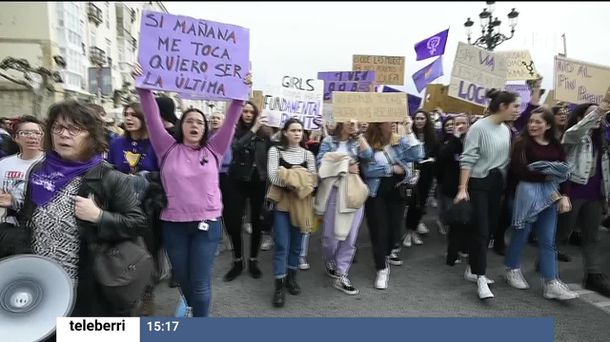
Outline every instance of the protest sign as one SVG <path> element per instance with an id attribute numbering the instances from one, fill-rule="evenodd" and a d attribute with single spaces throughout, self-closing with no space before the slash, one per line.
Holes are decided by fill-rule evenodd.
<path id="1" fill-rule="evenodd" d="M 263 98 L 262 112 L 267 115 L 268 122 L 268 126 L 281 128 L 288 119 L 295 117 L 299 119 L 303 124 L 305 130 L 316 130 L 320 129 L 322 124 L 323 102 L 323 92 L 324 86 L 323 81 L 319 80 L 295 77 L 291 76 L 284 76 L 280 86 L 265 91 Z"/>
<path id="2" fill-rule="evenodd" d="M 487 102 L 485 95 L 487 90 L 492 88 L 499 89 L 504 89 L 507 71 L 506 58 L 468 44 L 460 42 L 456 54 L 450 82 L 448 95 L 455 98 L 481 106 L 486 106 Z"/>
<path id="3" fill-rule="evenodd" d="M 600 103 L 610 85 L 610 67 L 598 65 L 562 57 L 556 55 L 554 67 L 554 80 L 555 100 L 578 104 L 587 102 L 596 103 Z"/>
<path id="4" fill-rule="evenodd" d="M 528 50 L 521 50 L 519 51 L 510 51 L 496 52 L 495 55 L 500 55 L 506 58 L 507 68 L 507 81 L 518 80 L 534 80 L 540 78 L 536 70 L 535 65 Z"/>
<path id="5" fill-rule="evenodd" d="M 400 56 L 386 56 L 364 55 L 353 55 L 353 62 L 352 71 L 375 71 L 376 75 L 375 80 L 377 84 L 398 85 L 404 85 L 405 58 Z"/>
<path id="6" fill-rule="evenodd" d="M 375 80 L 375 71 L 348 71 L 346 72 L 319 72 L 317 78 L 324 81 L 324 101 L 328 101 L 331 100 L 331 93 L 334 91 L 363 92 L 368 92 L 371 90 L 371 86 Z"/>
<path id="7" fill-rule="evenodd" d="M 249 30 L 238 26 L 151 11 L 143 11 L 140 33 L 138 59 L 144 74 L 136 79 L 137 87 L 188 94 L 191 98 L 248 100 L 250 87 L 243 82 L 249 71 Z"/>
<path id="8" fill-rule="evenodd" d="M 263 92 L 259 90 L 254 90 L 252 93 L 252 98 L 251 96 L 250 101 L 254 103 L 259 110 L 259 111 L 262 109 L 263 105 L 263 101 L 264 95 L 263 97 Z"/>
<path id="9" fill-rule="evenodd" d="M 407 97 L 407 93 L 381 93 L 371 92 L 367 93 L 351 92 L 333 92 L 332 98 L 333 104 L 333 109 L 332 113 L 333 117 L 336 122 L 341 122 L 353 119 L 363 122 L 402 122 L 408 114 Z"/>
<path id="10" fill-rule="evenodd" d="M 422 106 L 424 110 L 431 111 L 438 107 L 440 107 L 445 113 L 462 113 L 483 114 L 485 107 L 483 107 L 467 102 L 451 97 L 447 95 L 449 87 L 441 84 L 430 84 L 426 86 L 426 90 Z"/>
<path id="11" fill-rule="evenodd" d="M 531 91 L 528 85 L 522 84 L 507 84 L 505 88 L 506 91 L 512 92 L 518 94 L 520 98 L 521 103 L 520 108 L 520 113 L 522 113 L 527 107 L 527 106 L 531 99 Z"/>

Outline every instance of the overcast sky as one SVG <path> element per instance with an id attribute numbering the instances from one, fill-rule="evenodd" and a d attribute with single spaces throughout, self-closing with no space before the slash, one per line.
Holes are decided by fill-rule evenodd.
<path id="1" fill-rule="evenodd" d="M 255 90 L 278 82 L 282 75 L 288 75 L 315 78 L 318 71 L 351 71 L 352 55 L 359 54 L 406 56 L 405 88 L 409 93 L 417 94 L 411 75 L 435 59 L 415 61 L 414 43 L 450 27 L 449 38 L 443 59 L 445 75 L 434 82 L 448 84 L 458 41 L 466 41 L 464 23 L 469 16 L 475 23 L 473 30 L 473 41 L 481 34 L 478 15 L 487 5 L 484 1 L 472 2 L 408 2 L 400 3 L 372 2 L 367 3 L 291 2 L 281 3 L 251 2 L 192 2 L 188 3 L 174 2 L 164 3 L 170 13 L 188 16 L 242 26 L 250 29 L 251 41 L 250 57 L 253 63 L 254 85 Z M 562 34 L 567 34 L 567 57 L 610 66 L 610 3 L 566 2 L 500 2 L 495 4 L 494 16 L 502 20 L 501 31 L 508 35 L 509 31 L 507 16 L 513 6 L 520 14 L 514 38 L 500 45 L 495 51 L 528 49 L 540 73 L 545 77 L 543 87 L 548 89 L 552 88 L 553 76 L 553 56 L 563 51 Z"/>

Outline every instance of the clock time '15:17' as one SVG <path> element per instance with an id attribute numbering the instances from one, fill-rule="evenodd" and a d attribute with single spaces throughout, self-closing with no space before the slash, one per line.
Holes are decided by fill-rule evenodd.
<path id="1" fill-rule="evenodd" d="M 165 322 L 155 321 L 149 321 L 148 323 L 147 321 L 148 329 L 149 331 L 162 332 L 171 332 L 176 331 L 178 327 L 180 322 L 178 321 L 169 321 Z"/>

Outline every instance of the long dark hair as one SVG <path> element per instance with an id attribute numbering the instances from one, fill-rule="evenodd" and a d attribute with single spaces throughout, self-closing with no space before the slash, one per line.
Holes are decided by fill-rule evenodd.
<path id="1" fill-rule="evenodd" d="M 184 142 L 183 125 L 185 121 L 188 114 L 192 112 L 195 112 L 200 114 L 204 122 L 205 130 L 203 135 L 200 141 L 200 146 L 205 147 L 207 143 L 209 135 L 209 124 L 207 119 L 204 113 L 200 110 L 196 108 L 190 108 L 184 112 L 180 118 L 178 128 L 175 132 L 175 138 L 178 143 L 183 144 Z"/>
<path id="2" fill-rule="evenodd" d="M 284 135 L 292 124 L 299 124 L 303 130 L 303 133 L 301 141 L 299 145 L 304 148 L 305 142 L 305 131 L 303 123 L 298 119 L 296 118 L 289 118 L 285 123 L 280 133 L 280 140 L 278 146 L 280 148 L 284 150 L 288 148 L 289 147 L 289 143 L 287 137 Z"/>
<path id="3" fill-rule="evenodd" d="M 426 110 L 419 109 L 414 113 L 413 118 L 414 120 L 418 113 L 422 113 L 426 119 L 426 123 L 422 129 L 418 129 L 414 122 L 412 129 L 416 136 L 423 134 L 425 140 L 423 141 L 426 152 L 427 155 L 433 151 L 434 151 L 437 141 L 435 131 L 434 123 L 432 122 L 430 114 Z"/>
<path id="4" fill-rule="evenodd" d="M 241 137 L 251 129 L 260 115 L 260 112 L 258 108 L 254 103 L 250 101 L 246 101 L 244 107 L 249 104 L 253 107 L 253 117 L 251 123 L 246 123 L 243 119 L 243 115 L 241 115 L 236 127 L 235 134 L 236 137 Z M 262 138 L 266 138 L 270 137 L 271 131 L 265 126 L 261 126 L 258 130 L 256 134 L 257 136 Z"/>
<path id="5" fill-rule="evenodd" d="M 550 127 L 544 134 L 544 138 L 549 141 L 549 145 L 552 145 L 560 147 L 561 145 L 555 134 L 556 130 L 556 126 L 554 118 L 552 111 L 545 107 L 538 107 L 531 112 L 531 115 L 542 114 L 542 118 Z M 520 134 L 513 144 L 513 155 L 524 160 L 522 160 L 522 163 L 527 164 L 528 162 L 525 158 L 525 150 L 529 144 L 533 143 L 533 140 L 529 133 L 528 129 L 526 127 Z"/>
<path id="6" fill-rule="evenodd" d="M 134 116 L 138 118 L 140 120 L 141 126 L 139 130 L 137 131 L 141 134 L 148 134 L 147 127 L 144 119 L 144 115 L 142 110 L 140 104 L 136 102 L 134 102 L 124 106 L 123 111 L 123 115 L 124 115 L 128 108 L 134 109 L 133 110 L 135 114 Z M 124 130 L 124 136 L 128 138 L 132 138 L 131 136 L 131 132 L 130 132 L 125 129 Z"/>
<path id="7" fill-rule="evenodd" d="M 454 126 L 454 131 L 455 129 L 455 120 L 456 116 L 450 115 L 446 117 L 442 124 L 441 131 L 442 142 L 444 143 L 449 137 L 453 135 L 454 134 L 446 133 L 446 126 L 451 122 L 453 122 Z"/>
<path id="8" fill-rule="evenodd" d="M 508 105 L 516 101 L 518 95 L 511 92 L 494 89 L 489 89 L 486 93 L 486 97 L 491 100 L 488 106 L 488 110 L 491 115 L 498 114 L 500 109 L 500 105 L 504 104 Z"/>

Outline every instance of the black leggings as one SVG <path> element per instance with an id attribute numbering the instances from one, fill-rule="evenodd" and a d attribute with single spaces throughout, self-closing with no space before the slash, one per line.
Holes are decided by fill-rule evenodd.
<path id="1" fill-rule="evenodd" d="M 252 229 L 250 249 L 250 258 L 257 258 L 261 241 L 261 232 L 263 229 L 263 222 L 261 219 L 261 213 L 263 206 L 266 193 L 266 182 L 255 177 L 249 182 L 245 182 L 233 179 L 226 174 L 221 174 L 220 179 L 223 201 L 223 217 L 226 229 L 230 237 L 233 247 L 233 254 L 235 259 L 242 259 L 242 220 L 246 205 L 246 199 L 250 199 Z"/>
<path id="2" fill-rule="evenodd" d="M 433 163 L 424 163 L 419 166 L 420 173 L 420 177 L 417 184 L 417 189 L 415 197 L 407 212 L 406 225 L 407 230 L 415 231 L 423 216 L 425 214 L 426 204 L 433 182 L 434 178 Z"/>

